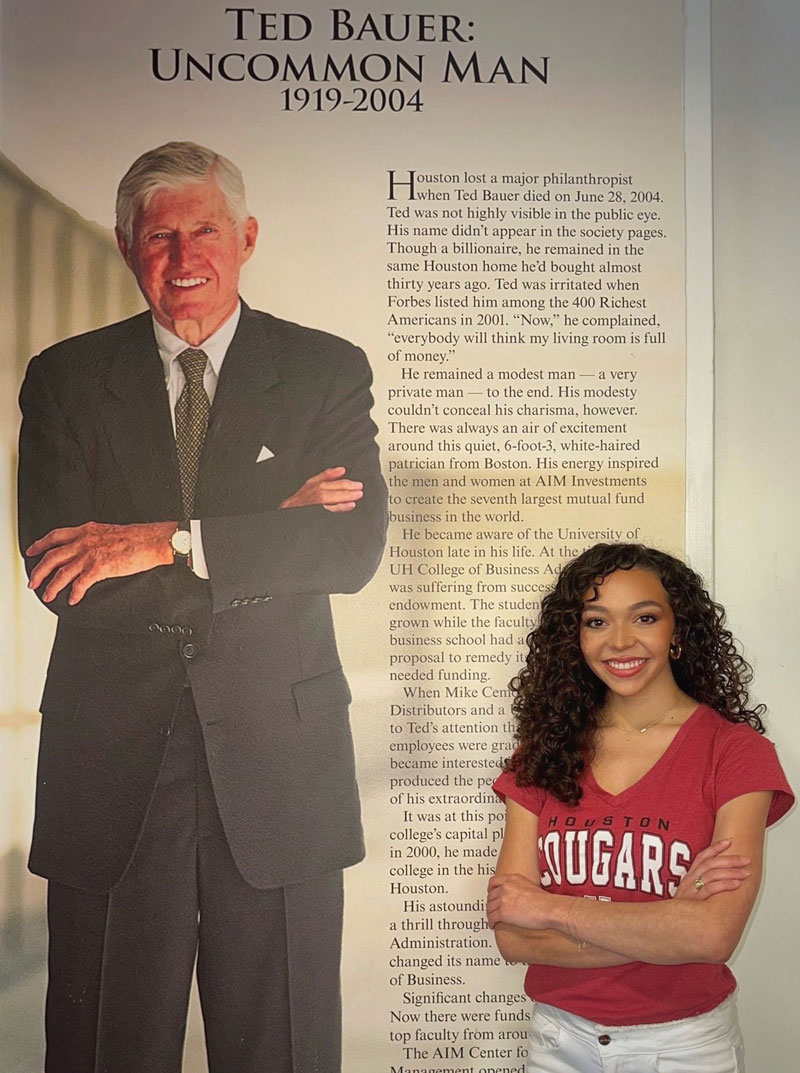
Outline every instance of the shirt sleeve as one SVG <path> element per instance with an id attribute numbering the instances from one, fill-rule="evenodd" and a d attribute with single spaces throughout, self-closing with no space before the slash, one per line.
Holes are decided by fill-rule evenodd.
<path id="1" fill-rule="evenodd" d="M 779 762 L 774 744 L 745 725 L 739 724 L 726 728 L 727 732 L 723 737 L 716 769 L 715 792 L 715 806 L 717 810 L 728 801 L 747 793 L 772 789 L 773 797 L 767 819 L 767 826 L 773 824 L 790 809 L 794 801 L 794 795 Z"/>
<path id="2" fill-rule="evenodd" d="M 546 794 L 542 789 L 531 785 L 519 786 L 516 781 L 516 773 L 505 771 L 494 781 L 492 788 L 499 798 L 505 802 L 509 798 L 538 816 L 542 808 Z"/>
<path id="3" fill-rule="evenodd" d="M 192 541 L 192 571 L 200 578 L 205 579 L 209 579 L 209 574 L 202 541 L 202 526 L 199 520 L 193 519 L 189 521 Z"/>

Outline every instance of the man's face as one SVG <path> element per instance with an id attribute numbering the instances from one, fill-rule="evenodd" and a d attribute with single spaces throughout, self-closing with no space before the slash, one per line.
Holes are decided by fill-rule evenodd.
<path id="1" fill-rule="evenodd" d="M 238 298 L 238 280 L 241 266 L 252 255 L 257 235 L 257 221 L 251 216 L 238 229 L 214 178 L 209 178 L 177 189 L 158 189 L 136 217 L 130 247 L 122 235 L 117 235 L 118 244 L 127 264 L 131 268 L 156 320 L 191 345 L 197 346 L 217 330 L 235 309 Z"/>

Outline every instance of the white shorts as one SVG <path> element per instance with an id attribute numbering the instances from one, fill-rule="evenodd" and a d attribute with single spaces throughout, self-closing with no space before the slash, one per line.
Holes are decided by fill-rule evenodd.
<path id="1" fill-rule="evenodd" d="M 542 1003 L 534 1002 L 529 1031 L 529 1053 L 524 1073 L 744 1073 L 744 1055 L 737 1014 L 735 996 L 731 995 L 712 1011 L 693 1017 L 659 1024 L 631 1026 L 609 1026 L 598 1024 Z"/>

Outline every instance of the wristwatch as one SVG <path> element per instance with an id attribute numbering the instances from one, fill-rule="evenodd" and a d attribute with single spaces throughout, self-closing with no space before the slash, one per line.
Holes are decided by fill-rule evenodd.
<path id="1" fill-rule="evenodd" d="M 180 522 L 170 538 L 170 544 L 173 554 L 173 561 L 176 563 L 182 563 L 191 567 L 191 559 L 192 541 L 190 525 L 188 521 Z"/>

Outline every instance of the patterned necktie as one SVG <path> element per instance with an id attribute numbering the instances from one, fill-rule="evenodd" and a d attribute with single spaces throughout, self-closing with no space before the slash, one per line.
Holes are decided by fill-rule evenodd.
<path id="1" fill-rule="evenodd" d="M 200 457 L 209 419 L 210 403 L 204 388 L 203 380 L 207 357 L 203 350 L 188 348 L 179 355 L 177 359 L 183 370 L 186 382 L 175 407 L 176 443 L 178 455 L 184 518 L 189 520 L 193 514 L 195 493 Z"/>

